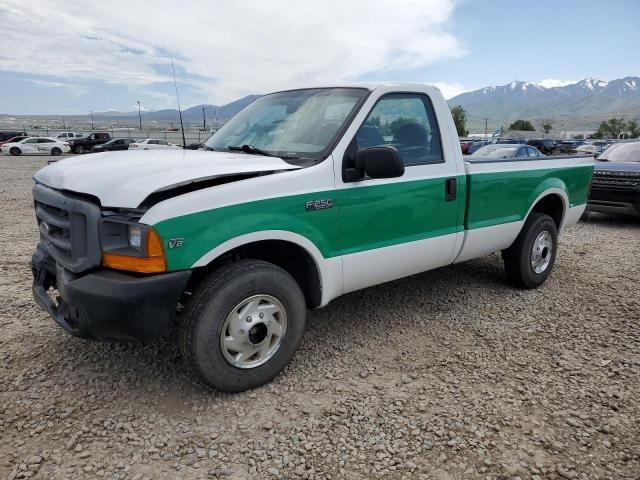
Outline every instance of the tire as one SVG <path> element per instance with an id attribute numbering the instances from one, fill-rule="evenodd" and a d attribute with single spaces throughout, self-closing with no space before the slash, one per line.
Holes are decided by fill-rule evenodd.
<path id="1" fill-rule="evenodd" d="M 58 156 L 62 154 L 61 148 L 55 147 L 51 150 L 51 155 L 56 156 Z"/>
<path id="2" fill-rule="evenodd" d="M 295 280 L 284 270 L 270 263 L 256 260 L 241 260 L 224 266 L 210 274 L 200 285 L 187 305 L 179 329 L 179 338 L 182 355 L 190 371 L 208 385 L 224 392 L 239 392 L 257 387 L 270 381 L 288 364 L 300 344 L 304 331 L 306 319 L 306 305 L 303 293 Z M 283 313 L 268 314 L 281 308 Z M 266 314 L 258 313 L 261 309 L 268 309 Z M 283 333 L 279 337 L 274 334 L 275 330 Z M 238 344 L 242 350 L 232 350 Z M 224 346 L 227 340 L 231 346 Z"/>
<path id="3" fill-rule="evenodd" d="M 74 152 L 77 154 L 83 154 L 85 151 L 84 147 L 81 145 L 74 147 Z"/>
<path id="4" fill-rule="evenodd" d="M 12 147 L 9 153 L 14 156 L 18 156 L 22 154 L 20 148 L 16 147 Z"/>
<path id="5" fill-rule="evenodd" d="M 534 212 L 529 216 L 514 243 L 507 249 L 502 252 L 507 278 L 514 284 L 520 287 L 528 289 L 536 288 L 542 284 L 550 274 L 555 262 L 558 245 L 558 236 L 556 224 L 550 216 L 542 213 Z"/>

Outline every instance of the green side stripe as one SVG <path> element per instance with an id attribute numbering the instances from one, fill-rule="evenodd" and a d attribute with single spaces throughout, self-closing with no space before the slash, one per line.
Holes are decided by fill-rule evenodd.
<path id="1" fill-rule="evenodd" d="M 267 230 L 284 230 L 298 234 L 313 242 L 325 258 L 333 257 L 455 233 L 465 229 L 465 206 L 467 228 L 479 228 L 523 219 L 531 204 L 542 191 L 555 186 L 569 192 L 570 203 L 585 202 L 590 178 L 593 167 L 587 167 L 480 174 L 458 177 L 457 201 L 445 202 L 445 178 L 430 179 L 318 192 L 274 198 L 227 206 L 177 217 L 159 222 L 155 227 L 166 245 L 169 238 L 185 238 L 182 248 L 166 249 L 169 270 L 187 269 L 208 252 L 224 242 L 245 234 Z M 333 200 L 334 208 L 309 211 L 305 210 L 305 202 L 318 199 Z"/>
<path id="2" fill-rule="evenodd" d="M 468 180 L 469 190 L 466 225 L 469 230 L 523 220 L 527 212 L 537 197 L 547 190 L 555 187 L 568 193 L 569 205 L 577 205 L 586 202 L 590 182 L 593 171 L 593 165 L 581 165 L 576 167 L 493 173 L 480 173 L 471 175 Z"/>

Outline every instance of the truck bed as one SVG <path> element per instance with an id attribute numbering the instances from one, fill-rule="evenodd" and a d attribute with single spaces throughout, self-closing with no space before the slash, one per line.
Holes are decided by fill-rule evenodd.
<path id="1" fill-rule="evenodd" d="M 465 157 L 466 189 L 466 202 L 464 220 L 465 238 L 461 251 L 455 261 L 461 261 L 504 249 L 511 245 L 520 231 L 529 212 L 544 192 L 552 191 L 557 200 L 563 203 L 564 214 L 558 225 L 559 230 L 576 222 L 584 210 L 593 171 L 594 160 L 592 156 L 552 156 L 534 160 L 524 159 L 499 159 L 483 157 Z"/>

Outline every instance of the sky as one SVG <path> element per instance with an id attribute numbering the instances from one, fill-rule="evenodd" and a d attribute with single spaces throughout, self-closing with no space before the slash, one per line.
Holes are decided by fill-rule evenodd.
<path id="1" fill-rule="evenodd" d="M 0 113 L 64 115 L 85 114 L 90 111 L 135 111 L 140 100 L 143 110 L 158 110 L 177 106 L 170 65 L 173 57 L 182 107 L 205 103 L 221 105 L 247 95 L 303 86 L 385 80 L 427 83 L 438 86 L 447 98 L 475 89 L 522 80 L 550 87 L 572 83 L 588 77 L 610 80 L 627 76 L 640 76 L 640 27 L 640 0 L 535 0 L 315 0 L 181 0 L 92 1 L 74 0 L 1 0 L 0 5 Z"/>

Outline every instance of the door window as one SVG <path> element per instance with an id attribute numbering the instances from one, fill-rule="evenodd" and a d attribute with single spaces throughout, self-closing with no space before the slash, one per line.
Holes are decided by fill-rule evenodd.
<path id="1" fill-rule="evenodd" d="M 427 95 L 398 93 L 384 96 L 375 105 L 356 135 L 355 141 L 359 150 L 375 146 L 385 145 L 396 147 L 405 166 L 444 162 L 440 136 L 432 104 Z"/>
<path id="2" fill-rule="evenodd" d="M 537 150 L 533 148 L 529 147 L 528 149 L 528 153 L 529 157 L 539 157 L 539 154 Z"/>
<path id="3" fill-rule="evenodd" d="M 34 138 L 35 139 L 29 139 L 24 142 L 26 144 L 31 144 L 38 143 L 38 139 Z"/>

